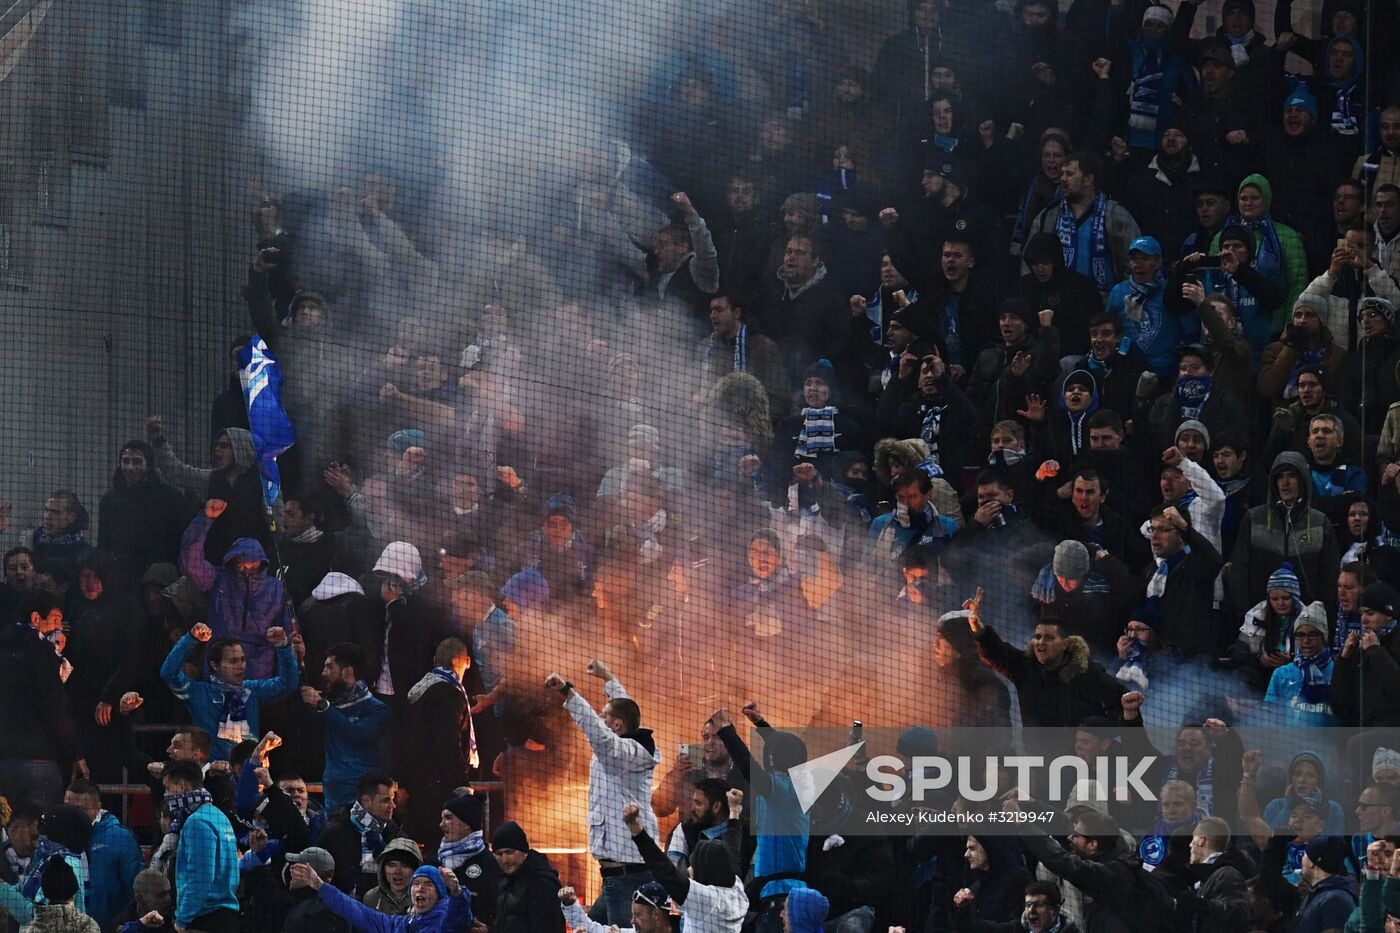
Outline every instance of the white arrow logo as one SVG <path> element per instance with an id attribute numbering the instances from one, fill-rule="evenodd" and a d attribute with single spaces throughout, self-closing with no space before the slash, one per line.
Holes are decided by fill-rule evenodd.
<path id="1" fill-rule="evenodd" d="M 789 774 L 802 811 L 807 813 L 836 778 L 864 745 L 863 741 L 810 760 L 789 769 Z"/>

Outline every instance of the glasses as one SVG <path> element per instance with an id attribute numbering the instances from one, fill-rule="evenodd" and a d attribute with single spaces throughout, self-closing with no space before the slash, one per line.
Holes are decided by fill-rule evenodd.
<path id="1" fill-rule="evenodd" d="M 1374 808 L 1379 808 L 1388 806 L 1387 804 L 1381 803 L 1376 803 L 1358 802 L 1355 809 L 1360 810 L 1368 810 Z"/>
<path id="2" fill-rule="evenodd" d="M 1295 640 L 1303 640 L 1310 641 L 1319 640 L 1322 638 L 1321 634 L 1316 632 L 1299 631 L 1294 633 Z"/>
<path id="3" fill-rule="evenodd" d="M 1333 201 L 1360 201 L 1361 197 L 1354 193 L 1338 193 L 1334 195 Z"/>
<path id="4" fill-rule="evenodd" d="M 1129 625 L 1124 630 L 1125 634 L 1132 636 L 1150 634 L 1152 630 L 1149 626 L 1141 625 Z"/>

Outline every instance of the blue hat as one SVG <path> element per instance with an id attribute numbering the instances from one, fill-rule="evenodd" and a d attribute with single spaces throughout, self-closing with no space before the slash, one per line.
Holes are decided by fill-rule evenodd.
<path id="1" fill-rule="evenodd" d="M 410 428 L 397 431 L 390 435 L 387 442 L 387 448 L 401 456 L 411 447 L 425 447 L 425 435 L 420 429 Z"/>
<path id="2" fill-rule="evenodd" d="M 574 500 L 569 494 L 560 492 L 553 495 L 546 501 L 545 508 L 546 517 L 560 515 L 564 517 L 572 524 L 576 524 L 576 508 Z"/>
<path id="3" fill-rule="evenodd" d="M 1301 599 L 1301 589 L 1300 582 L 1290 562 L 1285 562 L 1269 576 L 1266 586 L 1266 591 L 1278 589 L 1287 591 L 1297 599 Z"/>
<path id="4" fill-rule="evenodd" d="M 444 899 L 449 896 L 439 868 L 435 866 L 425 865 L 416 869 L 413 873 L 412 878 L 425 877 L 429 879 L 437 890 L 439 897 Z"/>
<path id="5" fill-rule="evenodd" d="M 927 727 L 917 726 L 905 729 L 898 738 L 896 750 L 898 754 L 908 757 L 933 756 L 938 753 L 938 739 L 936 733 Z"/>
<path id="6" fill-rule="evenodd" d="M 1159 258 L 1163 256 L 1163 251 L 1161 246 L 1156 238 L 1149 236 L 1141 236 L 1132 241 L 1129 246 L 1129 252 L 1139 252 Z"/>
<path id="7" fill-rule="evenodd" d="M 1306 83 L 1299 82 L 1287 98 L 1283 106 L 1284 111 L 1294 108 L 1302 109 L 1310 115 L 1315 121 L 1318 117 L 1318 107 L 1316 97 Z"/>
<path id="8" fill-rule="evenodd" d="M 505 599 L 513 601 L 522 612 L 545 603 L 550 599 L 550 588 L 544 576 L 534 569 L 527 569 L 514 574 L 501 589 L 501 596 Z"/>

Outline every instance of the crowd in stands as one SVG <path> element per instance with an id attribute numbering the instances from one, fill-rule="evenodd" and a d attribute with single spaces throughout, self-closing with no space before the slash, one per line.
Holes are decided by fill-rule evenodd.
<path id="1" fill-rule="evenodd" d="M 1226 933 L 1400 930 L 1400 9 L 1388 0 L 1326 0 L 1319 23 L 1297 22 L 1287 1 L 1258 24 L 1253 0 L 1222 0 L 1218 29 L 1201 36 L 1201 2 L 910 0 L 907 25 L 862 60 L 813 4 L 787 4 L 750 37 L 717 26 L 680 43 L 632 105 L 631 135 L 585 143 L 558 193 L 567 217 L 535 220 L 533 234 L 443 229 L 429 190 L 381 174 L 258 201 L 237 341 L 197 363 L 230 374 L 204 425 L 151 416 L 115 454 L 109 489 L 54 489 L 33 528 L 17 526 L 28 504 L 0 506 L 0 528 L 10 539 L 0 591 L 0 926 L 29 931 L 481 933 L 840 930 Z M 843 833 L 832 819 L 847 773 L 814 808 L 773 827 L 809 749 L 795 729 L 838 724 L 885 688 L 862 673 L 896 656 L 914 674 L 881 700 L 905 771 L 938 751 L 943 727 L 1058 727 L 1085 761 L 1116 752 L 1154 754 L 1152 805 L 1076 800 L 1043 830 L 902 836 Z M 280 458 L 281 497 L 268 509 L 239 353 L 259 337 L 277 361 L 297 443 Z M 568 878 L 542 849 L 564 813 L 576 814 L 589 873 Z M 1284 727 L 1309 751 L 1278 758 L 1249 738 L 1251 727 Z M 1033 806 L 1014 797 L 936 804 L 966 814 Z M 173 723 L 166 751 L 153 759 L 141 724 Z"/>

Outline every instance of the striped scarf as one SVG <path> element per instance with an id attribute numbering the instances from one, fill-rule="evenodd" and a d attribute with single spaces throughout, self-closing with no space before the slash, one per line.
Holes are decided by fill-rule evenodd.
<path id="1" fill-rule="evenodd" d="M 935 405 L 925 404 L 922 410 L 920 437 L 926 444 L 930 451 L 930 460 L 941 465 L 939 442 L 939 438 L 941 431 L 941 420 L 947 408 L 947 404 Z"/>
<path id="2" fill-rule="evenodd" d="M 476 856 L 485 851 L 485 840 L 481 831 L 475 831 L 454 842 L 450 842 L 444 837 L 437 850 L 437 860 L 440 867 L 449 870 L 454 871 L 471 858 Z"/>
<path id="3" fill-rule="evenodd" d="M 800 459 L 811 459 L 819 454 L 835 452 L 837 435 L 834 420 L 839 410 L 833 406 L 826 406 L 821 408 L 803 408 L 802 413 L 802 426 L 796 438 L 795 456 Z"/>
<path id="4" fill-rule="evenodd" d="M 77 860 L 80 856 L 61 844 L 41 835 L 38 839 L 35 850 L 29 861 L 28 870 L 20 885 L 20 891 L 27 900 L 34 902 L 40 891 L 43 872 L 49 861 L 55 857 Z"/>
<path id="5" fill-rule="evenodd" d="M 1106 197 L 1101 191 L 1096 197 L 1091 208 L 1091 216 L 1089 275 L 1102 293 L 1108 291 L 1113 285 L 1113 269 L 1107 243 L 1106 228 Z M 1055 233 L 1061 244 L 1065 266 L 1069 269 L 1076 269 L 1078 246 L 1078 229 L 1080 222 L 1073 208 L 1066 200 L 1062 200 L 1056 218 Z"/>
<path id="6" fill-rule="evenodd" d="M 732 372 L 748 372 L 747 339 L 747 325 L 741 325 L 734 339 L 734 347 L 732 365 Z M 713 377 L 713 358 L 718 338 L 717 334 L 712 333 L 708 341 L 703 366 L 707 375 Z"/>
<path id="7" fill-rule="evenodd" d="M 1046 564 L 1041 569 L 1032 586 L 1031 595 L 1038 602 L 1045 604 L 1053 604 L 1058 598 L 1058 586 L 1053 569 L 1053 564 Z M 1081 582 L 1080 587 L 1075 591 L 1086 594 L 1110 594 L 1111 590 L 1105 578 L 1097 572 L 1090 571 Z"/>
<path id="8" fill-rule="evenodd" d="M 1295 661 L 1303 676 L 1299 698 L 1304 703 L 1311 705 L 1330 704 L 1331 697 L 1330 684 L 1332 653 L 1330 648 L 1325 648 L 1313 658 L 1307 658 L 1300 652 L 1296 654 Z"/>
<path id="9" fill-rule="evenodd" d="M 1212 755 L 1193 781 L 1187 782 L 1194 784 L 1196 791 L 1197 808 L 1200 813 L 1206 816 L 1214 816 L 1214 797 L 1213 784 L 1214 756 Z M 1163 780 L 1163 785 L 1180 778 L 1179 768 L 1174 758 Z"/>
<path id="10" fill-rule="evenodd" d="M 378 873 L 377 858 L 384 847 L 385 841 L 383 834 L 388 825 L 386 821 L 375 818 L 357 800 L 351 806 L 349 817 L 350 824 L 359 833 L 361 856 L 359 866 L 361 872 Z"/>
<path id="11" fill-rule="evenodd" d="M 1360 634 L 1363 630 L 1360 611 L 1347 611 L 1339 609 L 1333 635 L 1331 650 L 1338 653 L 1344 648 L 1346 639 L 1350 634 L 1355 633 Z"/>

